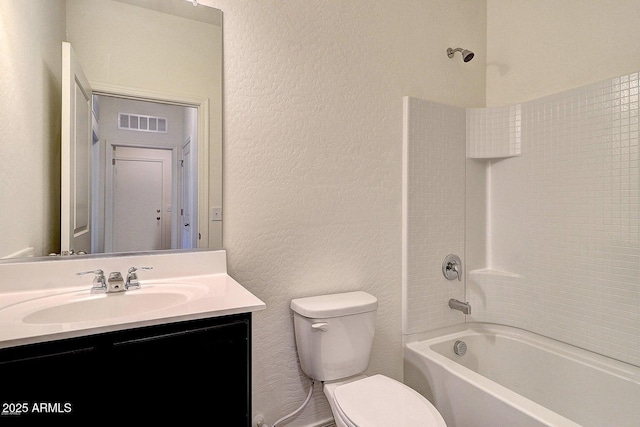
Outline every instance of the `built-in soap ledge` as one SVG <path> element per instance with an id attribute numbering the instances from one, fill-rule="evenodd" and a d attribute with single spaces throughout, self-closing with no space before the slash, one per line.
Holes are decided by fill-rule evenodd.
<path id="1" fill-rule="evenodd" d="M 507 106 L 471 109 L 466 110 L 467 125 L 466 129 L 467 151 L 467 158 L 478 159 L 489 159 L 515 157 L 521 155 L 521 104 Z"/>
<path id="2" fill-rule="evenodd" d="M 511 158 L 521 156 L 518 154 L 514 154 L 516 155 L 491 155 L 485 156 L 471 155 L 467 155 L 468 160 L 469 159 L 478 160 L 488 160 L 486 161 L 495 160 L 499 160 Z"/>
<path id="3" fill-rule="evenodd" d="M 490 276 L 506 277 L 515 278 L 523 278 L 523 276 L 519 274 L 507 271 L 494 269 L 490 268 L 480 269 L 470 270 L 468 273 L 471 278 L 478 277 L 478 278 Z"/>

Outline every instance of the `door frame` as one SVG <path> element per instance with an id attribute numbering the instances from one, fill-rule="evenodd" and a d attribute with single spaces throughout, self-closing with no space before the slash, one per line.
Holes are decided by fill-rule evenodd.
<path id="1" fill-rule="evenodd" d="M 123 86 L 100 83 L 92 83 L 92 94 L 98 95 L 181 106 L 196 108 L 198 124 L 197 158 L 197 169 L 198 189 L 197 194 L 198 202 L 197 215 L 198 219 L 197 230 L 199 238 L 197 248 L 209 248 L 209 236 L 208 211 L 210 192 L 209 172 L 210 162 L 210 145 L 209 141 L 210 133 L 209 117 L 210 111 L 210 100 L 206 98 L 196 98 L 178 94 L 157 92 Z"/>
<path id="2" fill-rule="evenodd" d="M 181 145 L 179 156 L 180 160 L 178 167 L 181 181 L 179 202 L 178 209 L 180 209 L 178 216 L 180 221 L 178 234 L 179 244 L 179 248 L 185 248 L 184 241 L 184 210 L 188 207 L 191 216 L 189 219 L 190 223 L 195 220 L 198 225 L 198 213 L 196 204 L 195 209 L 191 209 L 194 205 L 194 197 L 197 197 L 197 192 L 187 190 L 188 186 L 186 184 L 188 180 L 193 178 L 192 162 L 185 162 L 185 151 L 191 153 L 195 150 L 197 155 L 197 146 L 194 150 L 192 138 L 188 137 Z M 188 240 L 190 242 L 187 248 L 192 248 L 197 247 L 198 241 L 197 228 L 190 228 Z M 185 174 L 185 163 L 189 164 L 189 173 Z M 185 204 L 186 192 L 189 192 L 189 201 Z"/>
<path id="3" fill-rule="evenodd" d="M 90 252 L 92 243 L 91 235 L 93 226 L 91 210 L 92 206 L 91 165 L 92 141 L 92 88 L 70 43 L 62 41 L 61 48 L 62 76 L 61 89 L 61 135 L 60 220 L 60 254 L 68 254 L 82 252 Z M 77 134 L 80 129 L 76 125 L 79 121 L 78 110 L 79 104 L 76 104 L 76 95 L 79 90 L 86 99 L 86 116 L 81 117 L 86 129 L 86 135 Z M 85 146 L 86 150 L 84 162 L 87 166 L 87 170 L 81 177 L 76 168 L 76 159 L 78 155 L 78 142 Z M 82 195 L 78 190 L 80 180 L 87 186 Z"/>

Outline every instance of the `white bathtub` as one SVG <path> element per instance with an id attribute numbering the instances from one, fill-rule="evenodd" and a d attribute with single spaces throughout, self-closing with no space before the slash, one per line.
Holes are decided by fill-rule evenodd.
<path id="1" fill-rule="evenodd" d="M 405 343 L 405 382 L 428 398 L 438 409 L 449 427 L 520 427 L 535 426 L 640 427 L 640 368 L 608 358 L 526 331 L 503 326 L 477 323 L 469 323 L 432 332 L 420 337 L 421 341 Z M 459 340 L 466 342 L 467 352 L 463 357 L 454 353 L 454 343 Z"/>

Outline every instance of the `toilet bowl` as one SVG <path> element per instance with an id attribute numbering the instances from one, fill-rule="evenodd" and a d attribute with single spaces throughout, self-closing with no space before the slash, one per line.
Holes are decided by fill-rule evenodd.
<path id="1" fill-rule="evenodd" d="M 312 379 L 323 382 L 324 392 L 330 404 L 337 427 L 446 427 L 444 420 L 435 407 L 424 397 L 414 390 L 400 382 L 380 374 L 368 376 L 363 374 L 368 365 L 374 335 L 377 298 L 365 292 L 350 292 L 295 299 L 290 302 L 294 315 L 294 328 L 298 353 L 302 370 Z"/>
<path id="2" fill-rule="evenodd" d="M 369 377 L 359 376 L 350 380 L 324 384 L 324 393 L 328 400 L 332 410 L 337 427 L 413 427 L 417 426 L 440 427 L 446 426 L 443 418 L 434 406 L 424 397 L 406 385 L 383 375 L 378 374 Z"/>

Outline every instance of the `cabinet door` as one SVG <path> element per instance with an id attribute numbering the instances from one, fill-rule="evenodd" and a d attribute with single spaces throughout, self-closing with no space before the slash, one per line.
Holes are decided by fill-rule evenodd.
<path id="1" fill-rule="evenodd" d="M 119 366 L 113 365 L 112 385 L 120 384 L 127 401 L 136 406 L 122 408 L 122 414 L 132 414 L 148 420 L 162 420 L 179 418 L 189 423 L 199 424 L 204 422 L 227 426 L 249 426 L 249 384 L 247 324 L 240 322 L 231 324 L 218 325 L 180 331 L 171 331 L 151 336 L 135 337 L 115 342 L 109 351 L 103 353 L 105 365 L 117 362 Z M 120 408 L 111 408 L 115 416 Z"/>
<path id="2" fill-rule="evenodd" d="M 250 426 L 251 402 L 250 314 L 245 314 L 140 328 L 0 350 L 0 420 L 0 425 L 20 423 L 30 425 L 37 421 L 46 422 L 56 419 L 67 425 L 91 425 L 95 423 L 144 421 L 144 425 L 193 425 Z M 22 413 L 9 413 L 15 410 Z"/>
<path id="3" fill-rule="evenodd" d="M 0 425 L 6 421 L 19 422 L 33 422 L 39 419 L 45 420 L 53 416 L 62 418 L 77 417 L 91 413 L 90 407 L 85 404 L 91 396 L 86 393 L 93 388 L 94 383 L 98 378 L 86 369 L 93 365 L 96 355 L 96 347 L 80 345 L 76 342 L 66 343 L 52 343 L 5 350 L 0 355 Z"/>

